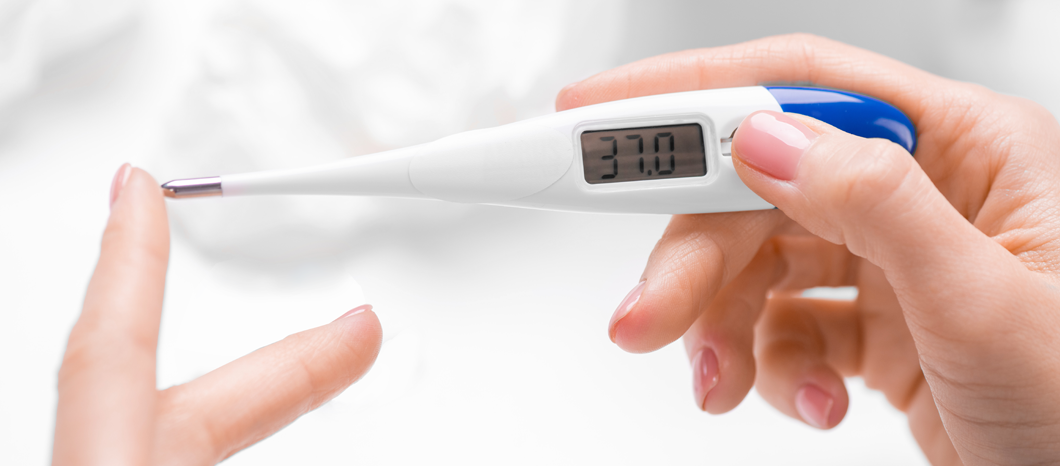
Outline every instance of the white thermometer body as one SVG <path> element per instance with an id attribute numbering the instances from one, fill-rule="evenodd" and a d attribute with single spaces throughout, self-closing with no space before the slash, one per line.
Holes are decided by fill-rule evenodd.
<path id="1" fill-rule="evenodd" d="M 681 214 L 756 210 L 773 208 L 744 185 L 734 169 L 730 154 L 731 135 L 746 116 L 758 110 L 786 111 L 791 105 L 846 130 L 841 122 L 868 137 L 888 137 L 912 151 L 916 140 L 910 123 L 897 109 L 877 100 L 844 92 L 809 88 L 769 88 L 758 86 L 657 95 L 587 106 L 493 128 L 460 133 L 429 143 L 300 169 L 268 171 L 170 182 L 163 185 L 169 196 L 296 194 L 354 195 L 437 199 L 446 201 L 585 212 Z M 784 89 L 795 93 L 794 104 L 776 95 Z M 897 125 L 872 123 L 881 119 L 897 120 Z"/>

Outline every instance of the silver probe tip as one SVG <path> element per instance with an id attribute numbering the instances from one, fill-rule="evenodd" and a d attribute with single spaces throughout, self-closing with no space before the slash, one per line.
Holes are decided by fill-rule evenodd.
<path id="1" fill-rule="evenodd" d="M 206 178 L 180 179 L 167 182 L 161 185 L 164 195 L 171 198 L 186 198 L 197 197 L 218 196 L 222 195 L 221 177 L 208 177 Z"/>

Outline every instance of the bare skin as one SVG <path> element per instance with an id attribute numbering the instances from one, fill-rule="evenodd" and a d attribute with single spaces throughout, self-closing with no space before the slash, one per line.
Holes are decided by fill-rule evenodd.
<path id="1" fill-rule="evenodd" d="M 59 397 L 52 462 L 56 465 L 213 465 L 277 431 L 342 392 L 370 368 L 381 346 L 381 327 L 369 305 L 355 309 L 331 323 L 293 335 L 228 364 L 191 382 L 157 391 L 155 375 L 156 350 L 169 248 L 169 236 L 165 205 L 157 183 L 146 172 L 123 165 L 112 188 L 112 211 L 103 239 L 100 260 L 90 282 L 82 313 L 71 334 L 59 376 Z"/>
<path id="2" fill-rule="evenodd" d="M 789 180 L 764 171 L 748 156 L 751 132 L 737 131 L 732 158 L 743 181 L 780 211 L 675 216 L 647 262 L 642 295 L 630 306 L 618 309 L 609 329 L 612 340 L 628 352 L 651 352 L 683 336 L 693 367 L 698 406 L 711 413 L 723 413 L 737 406 L 753 386 L 779 411 L 823 429 L 840 423 L 849 404 L 843 377 L 859 376 L 907 415 L 912 433 L 932 464 L 1042 464 L 1060 461 L 1060 245 L 1060 126 L 1047 110 L 1027 100 L 1001 95 L 975 85 L 945 79 L 863 50 L 813 36 L 795 35 L 659 56 L 611 70 L 565 88 L 556 101 L 559 110 L 608 101 L 662 93 L 785 82 L 810 83 L 872 95 L 902 108 L 918 127 L 919 143 L 915 160 L 896 144 L 854 137 L 808 117 L 789 116 L 816 134 Z M 858 299 L 850 303 L 799 298 L 798 290 L 818 286 L 858 286 Z"/>
<path id="3" fill-rule="evenodd" d="M 682 337 L 696 368 L 705 365 L 707 350 L 717 362 L 713 380 L 699 381 L 697 404 L 711 414 L 735 408 L 753 386 L 780 411 L 826 429 L 840 423 L 849 404 L 842 377 L 859 375 L 908 415 L 913 434 L 933 464 L 1042 464 L 1060 459 L 1060 338 L 1059 246 L 1060 128 L 1051 114 L 1033 103 L 944 79 L 856 48 L 809 36 L 785 36 L 731 46 L 661 56 L 609 71 L 565 89 L 556 102 L 559 109 L 644 95 L 775 82 L 810 82 L 872 95 L 896 104 L 915 121 L 921 138 L 915 161 L 896 145 L 859 139 L 805 117 L 797 120 L 816 135 L 791 178 L 779 179 L 757 165 L 745 147 L 753 133 L 737 132 L 733 160 L 744 181 L 780 211 L 675 216 L 648 262 L 642 295 L 608 328 L 613 340 L 627 351 L 650 352 Z M 164 203 L 154 180 L 142 170 L 122 168 L 117 177 L 102 253 L 60 371 L 53 464 L 213 464 L 262 439 L 340 393 L 368 370 L 379 351 L 381 332 L 375 315 L 367 308 L 268 346 L 189 383 L 160 391 L 155 388 L 155 355 L 169 245 Z M 797 291 L 811 286 L 859 286 L 856 302 L 828 302 L 799 298 Z M 817 419 L 796 401 L 808 385 L 816 388 Z"/>

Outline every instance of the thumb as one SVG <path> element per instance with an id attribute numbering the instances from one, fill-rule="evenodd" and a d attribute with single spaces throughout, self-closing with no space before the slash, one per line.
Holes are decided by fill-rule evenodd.
<path id="1" fill-rule="evenodd" d="M 966 301 L 978 293 L 968 293 L 968 288 L 995 281 L 999 270 L 1013 268 L 1013 257 L 1002 247 L 979 231 L 951 206 L 908 152 L 898 145 L 882 139 L 866 139 L 848 134 L 812 118 L 763 111 L 751 114 L 742 122 L 734 137 L 733 160 L 741 179 L 755 192 L 814 234 L 839 244 L 883 269 L 907 312 L 922 325 L 936 329 L 952 322 L 944 322 L 946 313 L 929 312 L 948 299 L 951 305 Z"/>

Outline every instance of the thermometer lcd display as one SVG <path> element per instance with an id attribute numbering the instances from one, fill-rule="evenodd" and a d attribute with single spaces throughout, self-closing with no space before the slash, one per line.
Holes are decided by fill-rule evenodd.
<path id="1" fill-rule="evenodd" d="M 702 130 L 699 124 L 686 124 L 597 131 L 587 131 L 581 134 L 581 143 L 585 180 L 591 184 L 702 176 L 707 172 Z"/>

